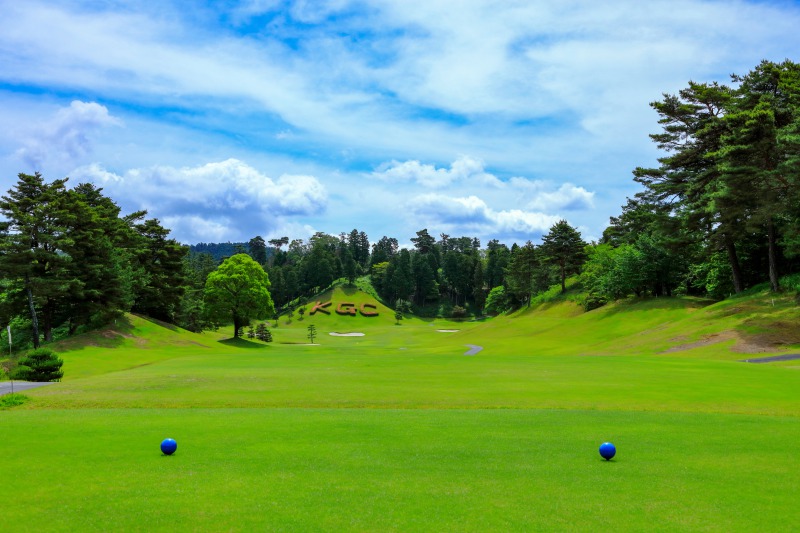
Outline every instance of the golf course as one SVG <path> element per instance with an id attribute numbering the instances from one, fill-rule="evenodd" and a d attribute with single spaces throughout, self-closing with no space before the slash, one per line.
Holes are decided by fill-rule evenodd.
<path id="1" fill-rule="evenodd" d="M 196 334 L 130 313 L 107 327 L 50 345 L 64 361 L 63 381 L 0 398 L 1 526 L 4 531 L 541 531 L 796 531 L 800 525 L 800 360 L 752 364 L 745 359 L 800 353 L 800 311 L 793 295 L 754 290 L 721 302 L 688 297 L 626 299 L 586 313 L 567 295 L 498 317 L 459 321 L 406 316 L 401 319 L 367 293 L 342 283 L 309 303 L 331 301 L 327 310 L 270 323 L 273 343 L 233 337 L 231 328 Z M 597 453 L 602 442 L 613 442 L 618 454 L 608 462 Z M 370 311 L 367 315 L 334 312 L 341 302 Z M 158 445 L 168 437 L 178 442 L 174 455 L 163 455 Z M 310 324 L 317 330 L 313 344 L 307 338 Z"/>

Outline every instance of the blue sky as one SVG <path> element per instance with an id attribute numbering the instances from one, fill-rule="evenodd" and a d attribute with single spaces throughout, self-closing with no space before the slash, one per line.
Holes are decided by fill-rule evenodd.
<path id="1" fill-rule="evenodd" d="M 48 180 L 68 176 L 72 184 L 90 181 L 102 187 L 126 212 L 146 208 L 185 243 L 249 240 L 252 236 L 306 238 L 317 231 L 336 234 L 358 228 L 375 241 L 385 234 L 406 243 L 419 230 L 511 242 L 537 241 L 554 222 L 564 217 L 589 240 L 599 238 L 608 221 L 638 189 L 630 174 L 635 167 L 653 165 L 658 154 L 647 135 L 658 131 L 657 117 L 647 103 L 685 87 L 689 80 L 727 82 L 731 73 L 745 73 L 763 59 L 800 61 L 800 7 L 797 2 L 672 0 L 599 2 L 588 1 L 390 0 L 257 0 L 222 2 L 84 0 L 0 0 L 0 191 L 13 187 L 17 173 L 40 171 Z"/>

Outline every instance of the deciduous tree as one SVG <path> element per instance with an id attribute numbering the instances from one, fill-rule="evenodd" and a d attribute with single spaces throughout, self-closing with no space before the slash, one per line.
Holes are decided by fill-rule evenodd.
<path id="1" fill-rule="evenodd" d="M 246 254 L 237 254 L 227 259 L 213 272 L 208 276 L 205 289 L 206 312 L 212 317 L 220 321 L 231 319 L 234 326 L 234 337 L 239 337 L 240 329 L 249 323 L 251 319 L 266 319 L 274 313 L 274 305 L 269 291 L 270 285 L 268 276 L 261 266 Z"/>

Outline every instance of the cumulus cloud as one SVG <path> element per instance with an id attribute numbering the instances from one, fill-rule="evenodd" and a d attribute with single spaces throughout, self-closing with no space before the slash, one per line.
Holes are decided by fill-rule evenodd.
<path id="1" fill-rule="evenodd" d="M 192 167 L 179 168 L 164 166 L 129 170 L 121 175 L 106 171 L 99 163 L 78 168 L 71 174 L 77 179 L 91 181 L 105 188 L 113 198 L 120 198 L 132 209 L 147 209 L 152 216 L 160 217 L 172 227 L 175 235 L 184 241 L 247 238 L 260 234 L 265 234 L 284 223 L 286 219 L 296 216 L 316 215 L 326 210 L 328 199 L 326 188 L 312 175 L 283 175 L 274 180 L 236 158 Z"/>
<path id="2" fill-rule="evenodd" d="M 16 155 L 32 168 L 39 170 L 49 159 L 64 164 L 75 164 L 92 151 L 91 136 L 105 127 L 121 125 L 121 121 L 110 114 L 106 107 L 97 103 L 75 100 L 67 107 L 59 109 L 50 120 L 37 126 L 29 132 L 23 142 L 23 146 L 16 151 Z"/>
<path id="3" fill-rule="evenodd" d="M 447 168 L 438 168 L 430 164 L 424 164 L 417 160 L 412 160 L 401 162 L 394 160 L 380 166 L 373 176 L 388 182 L 415 183 L 430 188 L 439 188 L 446 187 L 456 182 L 463 181 L 470 181 L 487 185 L 500 185 L 497 177 L 486 172 L 482 161 L 468 156 L 461 156 Z"/>
<path id="4" fill-rule="evenodd" d="M 458 230 L 476 232 L 480 235 L 501 238 L 532 238 L 545 232 L 562 217 L 542 213 L 515 209 L 507 210 L 495 210 L 489 207 L 486 202 L 476 196 L 462 197 L 454 197 L 438 194 L 426 194 L 415 197 L 406 206 L 418 220 L 436 227 L 441 227 L 447 231 Z"/>
<path id="5" fill-rule="evenodd" d="M 595 193 L 569 183 L 564 183 L 557 191 L 551 192 L 541 192 L 527 205 L 530 209 L 546 211 L 567 210 L 583 210 L 592 208 Z"/>

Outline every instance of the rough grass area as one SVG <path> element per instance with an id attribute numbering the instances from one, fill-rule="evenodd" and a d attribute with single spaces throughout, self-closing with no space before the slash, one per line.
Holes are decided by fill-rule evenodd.
<path id="1" fill-rule="evenodd" d="M 5 395 L 0 396 L 0 409 L 8 409 L 20 406 L 29 401 L 29 397 L 22 394 L 16 393 L 3 394 Z"/>

